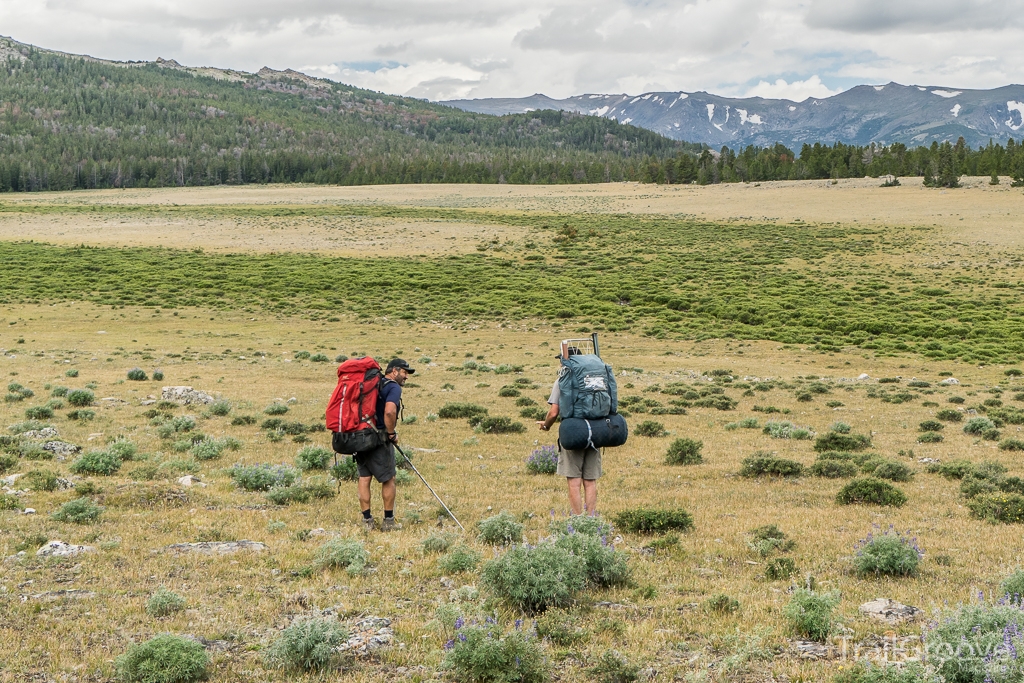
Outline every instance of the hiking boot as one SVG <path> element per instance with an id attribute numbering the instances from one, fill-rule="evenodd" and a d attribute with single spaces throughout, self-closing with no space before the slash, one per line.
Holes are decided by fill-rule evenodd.
<path id="1" fill-rule="evenodd" d="M 365 518 L 361 520 L 361 524 L 366 532 L 370 532 L 375 530 L 376 526 L 376 522 L 374 518 L 370 517 L 369 519 Z"/>
<path id="2" fill-rule="evenodd" d="M 397 523 L 393 517 L 385 517 L 382 523 L 381 530 L 385 532 L 399 530 L 401 529 L 401 525 Z"/>

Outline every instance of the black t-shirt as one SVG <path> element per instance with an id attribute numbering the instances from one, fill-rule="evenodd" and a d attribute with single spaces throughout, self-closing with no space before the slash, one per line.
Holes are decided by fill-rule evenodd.
<path id="1" fill-rule="evenodd" d="M 396 382 L 392 380 L 384 380 L 380 389 L 378 396 L 376 416 L 376 421 L 378 429 L 385 429 L 384 415 L 386 403 L 392 403 L 400 410 L 401 404 L 402 387 Z"/>

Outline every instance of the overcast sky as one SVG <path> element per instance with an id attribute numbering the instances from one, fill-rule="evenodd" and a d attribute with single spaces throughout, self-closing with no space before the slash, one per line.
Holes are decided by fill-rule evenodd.
<path id="1" fill-rule="evenodd" d="M 255 71 L 264 66 L 287 68 L 382 91 L 438 100 L 471 97 L 518 97 L 540 92 L 556 98 L 585 93 L 641 93 L 647 91 L 706 91 L 728 96 L 823 97 L 862 83 L 898 83 L 985 89 L 1024 81 L 1024 0 L 648 0 L 0 0 L 0 34 L 47 48 L 123 60 L 177 59 L 180 63 Z"/>

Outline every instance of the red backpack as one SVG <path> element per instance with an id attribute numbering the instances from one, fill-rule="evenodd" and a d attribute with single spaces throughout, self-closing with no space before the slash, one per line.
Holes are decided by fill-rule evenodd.
<path id="1" fill-rule="evenodd" d="M 377 428 L 376 421 L 377 404 L 383 373 L 379 364 L 371 357 L 348 359 L 337 368 L 338 382 L 326 410 L 326 428 L 333 433 L 333 449 L 340 454 L 352 454 L 373 449 L 383 444 L 385 440 L 383 430 Z"/>

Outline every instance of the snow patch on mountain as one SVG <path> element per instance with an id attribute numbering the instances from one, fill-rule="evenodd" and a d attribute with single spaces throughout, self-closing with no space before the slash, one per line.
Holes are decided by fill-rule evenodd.
<path id="1" fill-rule="evenodd" d="M 885 86 L 883 85 L 881 86 L 873 86 L 874 90 L 876 91 L 880 91 L 884 90 Z"/>
<path id="2" fill-rule="evenodd" d="M 736 110 L 739 114 L 741 118 L 741 125 L 747 123 L 748 121 L 753 124 L 763 124 L 764 122 L 761 118 L 759 114 L 748 115 L 748 111 L 744 109 L 736 108 Z"/>
<path id="3" fill-rule="evenodd" d="M 1006 125 L 1015 131 L 1018 130 L 1024 126 L 1024 102 L 1012 101 L 1013 100 L 1007 102 L 1007 107 L 1010 112 L 1010 119 L 1006 121 Z M 1013 111 L 1017 111 L 1020 116 L 1021 122 L 1015 125 L 1013 124 L 1014 118 L 1012 114 Z"/>
<path id="4" fill-rule="evenodd" d="M 958 103 L 950 110 L 954 117 L 957 118 L 961 109 L 961 105 Z"/>
<path id="5" fill-rule="evenodd" d="M 963 91 L 950 91 L 937 89 L 931 91 L 931 93 L 945 98 L 952 98 L 961 95 Z"/>
<path id="6" fill-rule="evenodd" d="M 710 103 L 706 105 L 708 115 L 709 123 L 713 118 L 715 110 L 715 104 Z"/>

